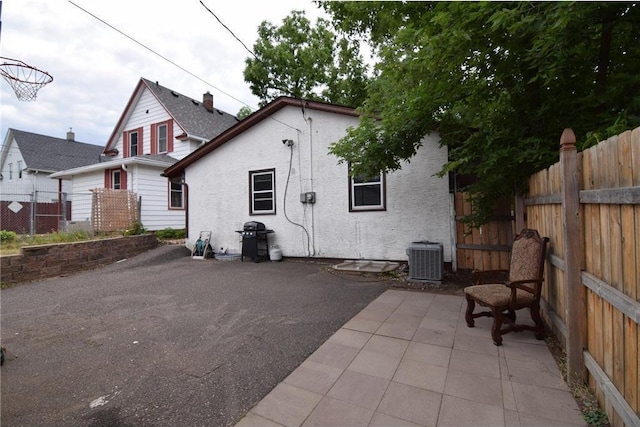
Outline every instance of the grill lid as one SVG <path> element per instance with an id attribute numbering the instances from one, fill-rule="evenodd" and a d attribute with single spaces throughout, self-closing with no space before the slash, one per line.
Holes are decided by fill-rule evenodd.
<path id="1" fill-rule="evenodd" d="M 245 222 L 243 228 L 244 231 L 260 231 L 265 230 L 265 226 L 263 223 L 254 221 L 248 221 L 250 222 Z"/>

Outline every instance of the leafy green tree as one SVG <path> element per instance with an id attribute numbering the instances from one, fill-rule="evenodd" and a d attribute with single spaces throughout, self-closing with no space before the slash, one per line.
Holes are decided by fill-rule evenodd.
<path id="1" fill-rule="evenodd" d="M 319 17 L 314 27 L 302 11 L 292 11 L 290 15 L 283 19 L 282 25 L 278 27 L 266 21 L 262 22 L 258 29 L 259 38 L 253 46 L 254 57 L 247 58 L 244 73 L 245 81 L 249 83 L 252 93 L 259 98 L 261 106 L 280 96 L 285 96 L 323 101 L 352 106 L 358 106 L 364 98 L 367 83 L 366 68 L 359 52 L 358 44 L 343 38 L 339 38 L 332 32 L 330 23 Z"/>
<path id="2" fill-rule="evenodd" d="M 496 199 L 525 189 L 526 176 L 557 161 L 559 138 L 564 128 L 572 127 L 583 146 L 603 137 L 640 125 L 640 10 L 636 3 L 603 2 L 327 2 L 322 5 L 333 16 L 335 26 L 347 34 L 368 37 L 380 61 L 376 66 L 376 79 L 370 86 L 360 125 L 331 147 L 331 152 L 351 164 L 353 174 L 371 174 L 398 169 L 416 153 L 424 134 L 437 130 L 449 151 L 449 161 L 439 173 L 443 175 L 451 171 L 474 176 L 477 180 L 467 188 L 474 201 L 474 214 L 466 219 L 474 225 L 485 223 Z"/>
<path id="3" fill-rule="evenodd" d="M 247 106 L 242 106 L 236 115 L 237 118 L 242 120 L 243 119 L 247 117 L 253 113 L 253 109 L 251 107 Z"/>

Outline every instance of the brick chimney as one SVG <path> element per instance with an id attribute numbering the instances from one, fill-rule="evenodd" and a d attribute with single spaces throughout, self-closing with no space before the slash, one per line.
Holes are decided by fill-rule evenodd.
<path id="1" fill-rule="evenodd" d="M 66 137 L 68 141 L 75 141 L 75 135 L 71 127 L 67 133 L 67 137 Z"/>
<path id="2" fill-rule="evenodd" d="M 207 91 L 203 96 L 203 104 L 206 109 L 211 112 L 213 111 L 213 95 L 209 92 Z"/>

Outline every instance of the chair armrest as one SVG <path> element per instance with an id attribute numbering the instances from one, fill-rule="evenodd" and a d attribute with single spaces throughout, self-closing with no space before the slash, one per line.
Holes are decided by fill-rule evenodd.
<path id="1" fill-rule="evenodd" d="M 473 273 L 476 279 L 475 282 L 476 285 L 480 285 L 483 284 L 484 278 L 488 277 L 489 276 L 501 274 L 508 274 L 508 270 L 504 269 L 498 269 L 494 270 L 477 270 L 473 271 Z"/>
<path id="2" fill-rule="evenodd" d="M 542 283 L 544 279 L 542 277 L 537 279 L 528 279 L 513 281 L 506 281 L 505 284 L 507 286 L 511 289 L 510 303 L 510 307 L 514 307 L 516 305 L 517 289 L 520 289 L 533 294 L 532 289 L 526 286 L 522 286 L 525 284 L 538 283 Z"/>

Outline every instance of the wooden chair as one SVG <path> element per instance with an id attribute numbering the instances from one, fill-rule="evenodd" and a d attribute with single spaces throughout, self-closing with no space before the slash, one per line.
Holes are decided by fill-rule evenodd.
<path id="1" fill-rule="evenodd" d="M 483 316 L 493 317 L 492 336 L 495 345 L 500 346 L 502 342 L 502 335 L 511 332 L 519 332 L 523 330 L 535 330 L 535 337 L 540 340 L 544 338 L 544 326 L 540 314 L 540 300 L 546 249 L 549 238 L 541 238 L 537 230 L 525 229 L 514 239 L 512 249 L 509 270 L 476 271 L 476 285 L 464 288 L 467 305 L 465 319 L 468 327 L 474 327 L 474 319 Z M 516 311 L 525 308 L 529 308 L 535 326 L 516 324 Z M 502 272 L 506 273 L 508 278 L 505 282 L 486 284 L 486 277 Z M 491 310 L 473 313 L 476 303 Z M 502 327 L 505 322 L 509 325 Z"/>

